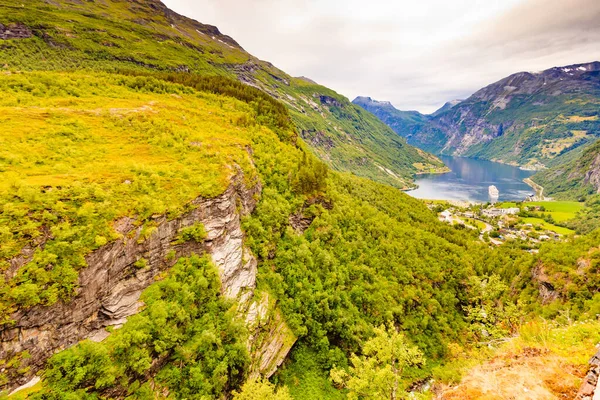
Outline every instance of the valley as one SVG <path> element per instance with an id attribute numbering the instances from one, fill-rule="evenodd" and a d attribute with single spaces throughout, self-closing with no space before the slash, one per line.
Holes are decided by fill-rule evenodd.
<path id="1" fill-rule="evenodd" d="M 600 148 L 597 141 L 600 63 L 590 63 L 512 75 L 461 101 L 451 101 L 430 115 L 396 110 L 391 103 L 360 96 L 353 103 L 332 89 L 289 74 L 247 52 L 237 40 L 216 28 L 176 13 L 158 0 L 8 0 L 0 2 L 0 317 L 0 400 L 165 400 L 169 399 L 274 400 L 486 399 L 491 398 L 563 399 L 596 386 L 586 378 L 589 358 L 598 350 L 600 305 Z M 490 198 L 490 185 L 498 187 L 499 199 Z"/>

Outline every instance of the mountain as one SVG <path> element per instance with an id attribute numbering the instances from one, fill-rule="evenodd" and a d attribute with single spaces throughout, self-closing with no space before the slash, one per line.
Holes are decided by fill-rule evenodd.
<path id="1" fill-rule="evenodd" d="M 66 0 L 47 1 L 39 0 L 28 1 L 8 0 L 0 4 L 0 38 L 7 40 L 0 49 L 0 55 L 4 69 L 9 71 L 74 69 L 135 70 L 208 74 L 234 77 L 247 84 L 259 88 L 285 104 L 289 109 L 301 136 L 317 155 L 335 169 L 351 172 L 402 188 L 410 187 L 415 174 L 443 166 L 438 159 L 410 146 L 369 113 L 365 113 L 342 96 L 306 78 L 294 78 L 270 64 L 250 55 L 232 38 L 221 33 L 217 27 L 200 23 L 171 11 L 158 0 L 104 1 L 85 2 Z"/>
<path id="2" fill-rule="evenodd" d="M 0 51 L 6 66 L 0 74 L 0 345 L 0 399 L 233 399 L 330 400 L 362 396 L 366 387 L 375 398 L 402 398 L 430 379 L 443 387 L 455 386 L 465 365 L 489 355 L 489 347 L 525 327 L 522 336 L 547 329 L 526 323 L 537 315 L 587 323 L 570 324 L 579 347 L 561 341 L 579 361 L 567 369 L 583 372 L 586 350 L 598 342 L 598 276 L 596 269 L 598 234 L 580 237 L 559 247 L 552 243 L 542 246 L 538 255 L 524 251 L 519 243 L 493 248 L 479 238 L 479 232 L 443 223 L 425 204 L 391 186 L 331 169 L 301 140 L 302 124 L 324 124 L 356 117 L 352 124 L 382 125 L 372 116 L 322 88 L 320 121 L 295 109 L 293 103 L 304 86 L 311 97 L 316 87 L 304 78 L 288 85 L 264 74 L 270 65 L 253 59 L 256 70 L 239 69 L 252 57 L 216 28 L 179 17 L 155 0 L 47 0 L 43 2 L 4 3 L 0 8 Z M 571 380 L 569 386 L 548 384 L 563 393 L 579 382 Z M 523 354 L 544 345 L 529 341 Z M 564 339 L 563 331 L 551 336 Z"/>
<path id="3" fill-rule="evenodd" d="M 377 115 L 391 127 L 399 126 L 397 133 L 407 138 L 409 143 L 436 154 L 444 154 L 488 159 L 539 170 L 553 164 L 553 160 L 579 147 L 596 140 L 600 133 L 600 61 L 548 69 L 540 72 L 520 72 L 503 79 L 478 91 L 466 100 L 450 102 L 427 118 L 424 123 L 420 120 L 406 129 L 406 114 L 377 107 Z"/>
<path id="4" fill-rule="evenodd" d="M 556 157 L 587 142 L 595 140 L 600 127 L 598 104 L 600 97 L 600 62 L 554 68 L 536 73 L 521 72 L 510 76 L 480 90 L 464 101 L 433 119 L 428 126 L 411 139 L 412 143 L 439 153 L 484 158 L 534 168 L 542 168 Z"/>
<path id="5" fill-rule="evenodd" d="M 373 114 L 390 127 L 398 134 L 404 137 L 408 138 L 421 130 L 428 121 L 429 117 L 416 111 L 401 111 L 395 108 L 390 102 L 373 100 L 371 97 L 359 97 L 353 100 L 353 104 L 357 105 Z"/>
<path id="6" fill-rule="evenodd" d="M 465 100 L 456 99 L 445 103 L 442 107 L 430 115 L 434 117 L 437 116 L 451 109 Z"/>

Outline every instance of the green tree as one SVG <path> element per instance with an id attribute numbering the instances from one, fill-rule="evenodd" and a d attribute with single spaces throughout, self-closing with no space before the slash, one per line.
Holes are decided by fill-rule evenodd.
<path id="1" fill-rule="evenodd" d="M 475 336 L 481 339 L 497 339 L 508 335 L 516 331 L 523 316 L 522 305 L 517 305 L 507 300 L 506 295 L 509 288 L 499 275 L 493 274 L 491 276 L 482 278 L 475 276 L 469 277 L 469 292 L 470 304 L 464 307 L 469 324 L 469 328 Z"/>
<path id="2" fill-rule="evenodd" d="M 352 365 L 348 371 L 335 367 L 331 372 L 331 378 L 338 387 L 345 387 L 349 391 L 348 396 L 349 400 L 360 399 L 397 399 L 404 398 L 402 382 L 402 375 L 405 367 L 422 365 L 425 361 L 423 355 L 417 347 L 411 346 L 406 342 L 404 335 L 395 328 L 391 323 L 387 328 L 383 325 L 374 329 L 376 335 L 362 346 L 362 356 L 352 355 L 350 359 Z"/>
<path id="3" fill-rule="evenodd" d="M 297 172 L 292 181 L 293 187 L 296 193 L 308 195 L 316 194 L 325 190 L 326 188 L 326 181 L 328 174 L 328 169 L 325 164 L 314 157 L 304 153 L 303 160 L 299 163 Z"/>
<path id="4" fill-rule="evenodd" d="M 233 400 L 292 400 L 287 388 L 283 387 L 278 389 L 267 380 L 261 380 L 253 379 L 246 382 L 242 387 L 241 392 L 233 392 Z"/>

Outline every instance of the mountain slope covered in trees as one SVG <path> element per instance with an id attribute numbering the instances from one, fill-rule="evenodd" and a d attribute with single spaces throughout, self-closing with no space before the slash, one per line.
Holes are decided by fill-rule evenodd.
<path id="1" fill-rule="evenodd" d="M 597 142 L 585 148 L 583 152 L 575 157 L 534 175 L 532 179 L 537 183 L 543 186 L 548 196 L 567 199 L 585 199 L 587 196 L 599 193 L 600 189 L 600 142 Z"/>
<path id="2" fill-rule="evenodd" d="M 412 186 L 413 174 L 433 170 L 443 165 L 438 159 L 410 146 L 378 120 L 333 91 L 305 79 L 292 77 L 268 63 L 257 59 L 243 50 L 235 40 L 220 33 L 216 27 L 199 23 L 171 11 L 159 1 L 107 1 L 83 2 L 66 0 L 52 1 L 34 0 L 26 3 L 10 0 L 0 5 L 0 21 L 6 39 L 0 47 L 0 57 L 6 70 L 62 70 L 66 69 L 115 70 L 146 70 L 166 72 L 189 72 L 232 77 L 259 88 L 286 104 L 301 135 L 317 155 L 335 169 L 348 171 L 402 188 Z"/>

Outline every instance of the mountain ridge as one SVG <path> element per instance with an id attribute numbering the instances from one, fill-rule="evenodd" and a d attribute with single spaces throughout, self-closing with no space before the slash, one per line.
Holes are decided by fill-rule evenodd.
<path id="1" fill-rule="evenodd" d="M 9 0 L 0 5 L 1 22 L 8 27 L 21 26 L 25 31 L 25 37 L 8 36 L 0 51 L 6 69 L 14 71 L 68 69 L 143 70 L 165 72 L 196 73 L 234 77 L 247 84 L 261 89 L 286 105 L 302 137 L 317 155 L 335 169 L 350 172 L 401 188 L 413 187 L 414 174 L 442 167 L 442 163 L 436 158 L 410 146 L 383 123 L 350 103 L 347 99 L 334 91 L 304 78 L 294 78 L 267 62 L 259 59 L 248 53 L 231 37 L 221 33 L 217 27 L 201 23 L 170 10 L 161 1 L 110 1 L 82 2 L 66 0 L 32 0 L 25 5 L 15 0 Z"/>

